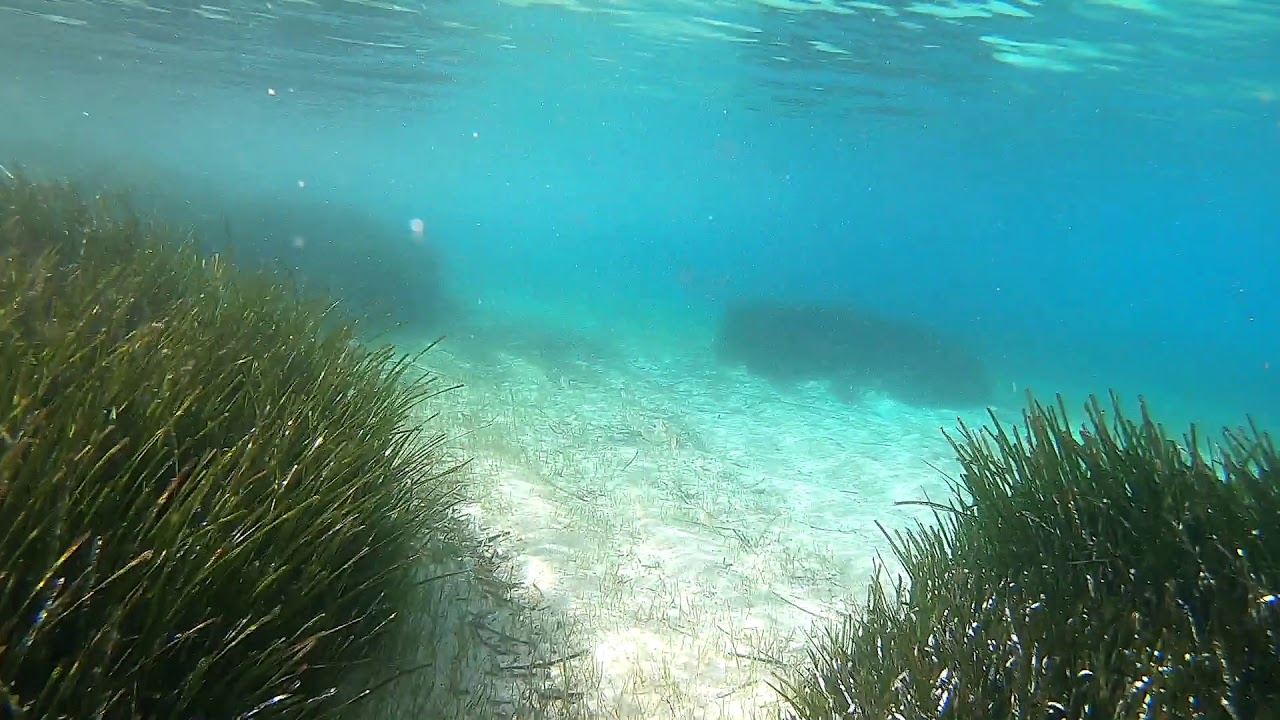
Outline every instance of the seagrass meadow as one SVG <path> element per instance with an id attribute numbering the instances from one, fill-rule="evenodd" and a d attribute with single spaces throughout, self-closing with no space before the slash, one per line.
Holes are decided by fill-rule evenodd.
<path id="1" fill-rule="evenodd" d="M 31 182 L 7 173 L 0 183 L 0 718 L 203 718 L 432 717 L 492 717 L 519 707 L 526 694 L 511 679 L 515 667 L 527 688 L 538 649 L 529 633 L 508 629 L 520 615 L 493 549 L 462 527 L 453 511 L 462 474 L 441 456 L 442 429 L 431 429 L 430 405 L 443 386 L 388 350 L 368 350 L 336 309 L 301 297 L 271 274 L 240 270 L 197 250 L 189 236 L 136 214 L 121 197 L 79 193 L 69 185 Z"/>
<path id="2" fill-rule="evenodd" d="M 1030 404 L 1021 427 L 1007 428 L 994 418 L 986 431 L 961 426 L 953 444 L 963 471 L 950 504 L 935 504 L 936 524 L 894 536 L 894 551 L 910 583 L 873 583 L 864 612 L 829 630 L 811 653 L 809 667 L 793 676 L 783 689 L 799 718 L 1218 718 L 1234 720 L 1272 718 L 1280 711 L 1280 459 L 1270 438 L 1255 427 L 1232 432 L 1207 446 L 1194 430 L 1178 443 L 1142 409 L 1139 421 L 1126 420 L 1115 397 L 1109 407 L 1092 400 L 1086 423 L 1073 432 L 1065 407 Z"/>
<path id="3" fill-rule="evenodd" d="M 587 375 L 547 383 L 546 395 L 516 381 L 516 362 L 436 370 L 460 357 L 440 349 L 408 353 L 381 347 L 335 304 L 300 292 L 274 272 L 233 265 L 184 231 L 133 211 L 125 198 L 9 175 L 0 176 L 0 720 L 75 718 L 118 720 L 301 718 L 420 720 L 515 718 L 759 718 L 763 720 L 1258 719 L 1275 717 L 1280 703 L 1280 460 L 1270 436 L 1253 424 L 1218 436 L 1172 435 L 1142 406 L 1128 417 L 1118 399 L 1088 401 L 1084 424 L 1073 422 L 1066 403 L 1028 403 L 1017 423 L 992 413 L 936 439 L 950 457 L 949 497 L 895 501 L 924 514 L 923 523 L 863 522 L 893 555 L 877 565 L 867 591 L 832 622 L 811 618 L 808 640 L 789 647 L 732 604 L 783 584 L 771 563 L 815 575 L 821 559 L 786 544 L 801 530 L 724 468 L 710 464 L 714 438 L 691 431 L 699 407 L 720 421 L 726 396 L 678 397 L 682 414 L 668 423 L 651 397 L 633 413 L 640 445 L 612 460 L 578 435 L 628 439 L 624 427 L 604 434 L 588 413 L 602 405 Z M 628 635 L 581 621 L 605 605 L 618 613 L 648 611 L 700 645 L 688 664 L 724 672 L 714 691 L 701 696 L 668 665 L 601 691 Z M 614 594 L 565 603 L 552 575 L 518 574 L 516 534 L 487 525 L 503 482 L 513 514 L 558 527 L 554 545 L 570 556 L 575 541 L 592 547 L 578 576 L 606 579 Z M 725 528 L 742 547 L 680 577 L 678 560 L 633 552 L 662 538 L 636 519 L 648 507 L 639 487 L 680 494 L 679 544 L 713 546 Z M 501 444 L 534 455 L 528 479 L 503 470 Z M 572 400 L 570 422 L 552 423 L 545 408 L 552 394 Z M 730 526 L 748 516 L 768 517 L 769 535 Z M 695 472 L 715 472 L 722 485 L 669 482 Z M 763 433 L 778 433 L 765 411 L 752 407 Z M 626 374 L 623 390 L 644 395 L 643 381 Z M 536 484 L 570 497 L 555 507 Z M 749 687 L 749 702 L 714 705 Z M 703 592 L 694 603 L 675 593 L 681 587 Z M 659 627 L 626 617 L 623 629 Z"/>

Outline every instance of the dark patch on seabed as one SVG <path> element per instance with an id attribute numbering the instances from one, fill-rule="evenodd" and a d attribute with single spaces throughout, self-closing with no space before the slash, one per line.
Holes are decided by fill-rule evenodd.
<path id="1" fill-rule="evenodd" d="M 977 407 L 991 402 L 992 383 L 983 362 L 963 344 L 924 326 L 886 317 L 851 306 L 792 305 L 750 300 L 729 306 L 721 321 L 715 348 L 722 361 L 745 366 L 748 371 L 775 382 L 827 381 L 833 394 L 845 401 L 853 401 L 869 390 L 877 390 L 906 403 L 924 407 Z"/>
<path id="2" fill-rule="evenodd" d="M 371 212 L 333 203 L 282 196 L 266 198 L 240 197 L 225 205 L 226 211 L 198 213 L 195 222 L 203 239 L 214 249 L 233 249 L 235 259 L 242 263 L 258 263 L 287 272 L 311 291 L 339 297 L 356 315 L 377 325 L 398 325 L 425 331 L 437 331 L 442 316 L 452 309 L 443 289 L 440 254 L 427 239 L 414 239 L 407 226 L 399 232 Z"/>

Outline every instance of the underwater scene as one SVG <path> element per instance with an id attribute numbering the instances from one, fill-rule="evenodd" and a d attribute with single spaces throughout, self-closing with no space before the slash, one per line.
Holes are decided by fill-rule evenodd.
<path id="1" fill-rule="evenodd" d="M 1041 718 L 1280 718 L 1280 458 L 1267 431 L 1280 427 L 1280 6 L 1270 0 L 144 0 L 0 0 L 0 720 L 499 719 L 875 720 Z"/>

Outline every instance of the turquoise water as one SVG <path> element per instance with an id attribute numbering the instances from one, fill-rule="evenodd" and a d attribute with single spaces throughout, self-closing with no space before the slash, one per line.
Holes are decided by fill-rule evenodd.
<path id="1" fill-rule="evenodd" d="M 130 189 L 136 206 L 195 228 L 210 249 L 230 250 L 238 263 L 264 262 L 335 293 L 372 328 L 410 353 L 447 336 L 422 362 L 463 387 L 432 406 L 459 456 L 472 458 L 464 510 L 486 533 L 502 533 L 522 583 L 571 622 L 582 672 L 600 681 L 583 702 L 589 717 L 777 718 L 770 682 L 780 663 L 804 659 L 806 632 L 862 597 L 875 558 L 892 554 L 878 527 L 905 528 L 930 513 L 898 502 L 946 497 L 956 461 L 939 429 L 1015 415 L 1029 390 L 1046 399 L 1060 392 L 1078 409 L 1087 392 L 1145 396 L 1174 433 L 1189 423 L 1280 425 L 1280 6 L 1264 0 L 1014 0 L 498 1 L 300 0 L 199 5 L 162 1 L 0 0 L 0 162 L 41 176 Z"/>
<path id="2" fill-rule="evenodd" d="M 1280 189 L 1280 12 L 1268 2 L 1193 0 L 866 2 L 767 0 L 756 2 L 301 2 L 196 4 L 9 0 L 0 11 L 0 154 L 35 170 L 125 180 L 157 204 L 209 219 L 207 235 L 252 238 L 272 257 L 305 254 L 295 243 L 372 245 L 371 254 L 414 241 L 410 220 L 422 219 L 424 251 L 389 251 L 390 276 L 436 260 L 447 296 L 463 308 L 495 302 L 530 306 L 610 332 L 700 333 L 735 298 L 849 303 L 943 331 L 980 354 L 1002 391 L 1142 393 L 1174 417 L 1218 423 L 1275 414 L 1280 321 L 1275 200 Z M 415 290 L 378 305 L 415 319 L 448 317 L 414 308 Z M 315 218 L 335 211 L 360 216 L 340 237 L 320 238 L 336 224 Z"/>
<path id="3" fill-rule="evenodd" d="M 741 297 L 857 304 L 948 332 L 972 346 L 1009 390 L 1142 393 L 1179 418 L 1232 423 L 1246 412 L 1269 418 L 1279 396 L 1280 297 L 1272 239 L 1280 235 L 1274 204 L 1280 184 L 1280 13 L 1270 3 L 1131 0 L 1067 2 L 588 2 L 295 2 L 203 4 L 9 1 L 0 11 L 1 155 L 42 170 L 125 180 L 165 207 L 230 218 L 232 235 L 264 237 L 269 254 L 288 256 L 298 235 L 324 235 L 330 223 L 307 220 L 338 205 L 364 217 L 361 237 L 326 241 L 386 245 L 412 242 L 411 220 L 419 217 L 450 297 L 465 307 L 503 299 L 611 328 L 703 332 L 726 302 Z M 263 225 L 247 203 L 280 215 Z"/>

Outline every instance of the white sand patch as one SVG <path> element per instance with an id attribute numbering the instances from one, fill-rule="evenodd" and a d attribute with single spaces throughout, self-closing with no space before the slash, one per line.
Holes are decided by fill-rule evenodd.
<path id="1" fill-rule="evenodd" d="M 545 560 L 529 555 L 525 555 L 526 570 L 524 579 L 527 584 L 545 592 L 549 591 L 554 592 L 558 581 L 558 575 L 553 565 Z"/>
<path id="2" fill-rule="evenodd" d="M 778 701 L 768 683 L 785 665 L 800 659 L 815 620 L 830 619 L 862 600 L 876 554 L 889 552 L 876 523 L 899 529 L 929 515 L 919 507 L 894 506 L 895 500 L 946 499 L 945 480 L 934 467 L 952 472 L 954 461 L 938 427 L 954 425 L 954 418 L 871 399 L 857 406 L 835 404 L 817 385 L 783 392 L 739 372 L 717 368 L 708 355 L 646 360 L 643 349 L 604 350 L 578 337 L 538 338 L 503 348 L 447 348 L 428 356 L 428 365 L 467 386 L 444 397 L 443 423 L 460 431 L 478 493 L 473 511 L 483 525 L 509 533 L 531 591 L 581 624 L 583 657 L 600 680 L 599 690 L 585 700 L 595 718 L 746 718 L 767 716 Z"/>

